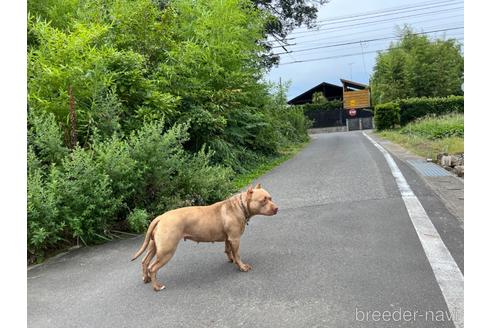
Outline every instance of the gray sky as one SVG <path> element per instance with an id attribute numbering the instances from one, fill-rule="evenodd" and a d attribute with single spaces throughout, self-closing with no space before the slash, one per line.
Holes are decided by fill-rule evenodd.
<path id="1" fill-rule="evenodd" d="M 290 80 L 292 84 L 288 93 L 288 100 L 322 82 L 326 82 L 340 85 L 340 78 L 350 79 L 362 83 L 368 83 L 376 57 L 376 50 L 386 49 L 392 41 L 396 40 L 396 27 L 409 24 L 416 33 L 448 29 L 447 31 L 434 32 L 426 34 L 432 38 L 440 37 L 459 39 L 463 45 L 464 29 L 457 29 L 464 26 L 464 19 L 463 0 L 420 0 L 416 1 L 406 0 L 374 0 L 370 1 L 358 0 L 332 0 L 328 4 L 321 6 L 318 12 L 318 28 L 307 30 L 303 28 L 297 29 L 287 37 L 290 44 L 295 44 L 286 48 L 293 53 L 281 55 L 280 65 L 271 69 L 265 79 L 277 83 L 281 77 L 283 83 Z M 344 57 L 290 64 L 289 62 L 336 56 Z M 361 43 L 358 41 L 386 38 L 382 40 Z M 275 52 L 286 52 L 282 48 L 278 47 Z M 333 46 L 341 43 L 350 43 L 345 45 Z"/>

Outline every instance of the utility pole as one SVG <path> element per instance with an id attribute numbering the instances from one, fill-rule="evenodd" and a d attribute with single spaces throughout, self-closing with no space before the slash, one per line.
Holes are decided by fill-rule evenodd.
<path id="1" fill-rule="evenodd" d="M 348 64 L 350 68 L 350 79 L 352 80 L 353 79 L 352 76 L 352 66 L 354 63 L 355 62 L 352 62 L 348 63 Z"/>

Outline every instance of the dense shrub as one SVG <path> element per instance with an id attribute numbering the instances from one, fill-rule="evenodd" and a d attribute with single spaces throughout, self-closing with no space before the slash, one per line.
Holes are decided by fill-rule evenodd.
<path id="1" fill-rule="evenodd" d="M 401 129 L 400 133 L 410 135 L 418 135 L 430 139 L 439 139 L 451 137 L 464 137 L 464 116 L 461 114 L 452 114 L 450 115 L 438 116 L 432 115 L 420 118 L 408 124 Z"/>
<path id="2" fill-rule="evenodd" d="M 219 199 L 230 191 L 230 181 L 231 173 L 229 169 L 211 165 L 210 155 L 203 152 L 192 154 L 185 151 L 183 145 L 188 139 L 187 125 L 176 125 L 163 134 L 163 123 L 148 123 L 137 132 L 132 134 L 128 142 L 131 150 L 131 156 L 138 164 L 138 174 L 140 178 L 135 184 L 136 194 L 135 203 L 147 209 L 152 215 L 186 203 L 201 204 Z"/>
<path id="3" fill-rule="evenodd" d="M 397 103 L 388 103 L 375 106 L 374 115 L 374 121 L 375 125 L 378 130 L 382 130 L 392 128 L 399 124 L 400 118 L 400 109 Z"/>
<path id="4" fill-rule="evenodd" d="M 29 0 L 28 40 L 28 248 L 31 255 L 39 257 L 56 249 L 76 242 L 93 243 L 112 237 L 111 229 L 132 229 L 139 232 L 148 220 L 168 209 L 187 205 L 208 204 L 226 197 L 233 191 L 231 181 L 235 173 L 245 173 L 262 161 L 277 157 L 284 146 L 306 140 L 308 123 L 301 110 L 288 108 L 285 97 L 287 92 L 262 81 L 265 70 L 264 57 L 267 51 L 259 41 L 264 39 L 268 16 L 249 0 L 179 0 L 173 1 L 127 0 L 49 1 Z M 72 125 L 69 90 L 72 91 L 76 121 Z M 70 142 L 73 127 L 77 133 L 77 144 Z"/>
<path id="5" fill-rule="evenodd" d="M 39 258 L 43 257 L 47 249 L 58 246 L 63 240 L 64 233 L 66 222 L 59 212 L 60 200 L 60 193 L 58 192 L 59 180 L 55 179 L 49 172 L 46 177 L 39 161 L 33 151 L 29 149 L 28 154 L 27 198 L 27 214 L 28 218 L 27 227 L 27 250 L 31 257 L 35 256 Z"/>
<path id="6" fill-rule="evenodd" d="M 37 112 L 31 109 L 28 114 L 28 142 L 32 149 L 38 156 L 39 160 L 46 165 L 53 163 L 61 163 L 61 160 L 68 154 L 68 150 L 64 145 L 63 141 L 64 139 L 63 134 L 53 114 L 41 111 Z"/>
<path id="7" fill-rule="evenodd" d="M 127 216 L 133 208 L 144 208 L 150 218 L 172 208 L 188 205 L 200 205 L 212 203 L 228 196 L 232 191 L 232 169 L 212 164 L 212 152 L 207 152 L 203 149 L 195 153 L 186 152 L 183 145 L 188 139 L 187 125 L 176 125 L 164 133 L 163 122 L 146 123 L 140 130 L 136 131 L 126 140 L 116 137 L 102 141 L 95 139 L 90 149 L 76 148 L 58 164 L 45 165 L 36 155 L 33 147 L 29 145 L 28 158 L 28 249 L 31 254 L 40 257 L 48 250 L 58 247 L 62 244 L 69 244 L 78 239 L 85 243 L 92 243 L 109 238 L 111 227 L 128 217 L 127 227 L 139 232 L 144 223 L 140 211 L 132 210 L 133 216 Z M 39 153 L 45 153 L 45 149 L 41 148 Z"/>
<path id="8" fill-rule="evenodd" d="M 94 141 L 93 146 L 95 160 L 100 174 L 104 174 L 108 176 L 110 180 L 110 185 L 114 194 L 119 196 L 122 200 L 119 213 L 127 213 L 129 209 L 133 208 L 137 203 L 135 198 L 138 191 L 138 185 L 142 177 L 142 171 L 138 161 L 132 157 L 132 152 L 130 146 L 126 140 L 123 140 L 115 135 L 111 139 L 99 141 Z"/>
<path id="9" fill-rule="evenodd" d="M 135 209 L 128 215 L 127 219 L 128 225 L 131 231 L 138 233 L 140 233 L 145 232 L 149 222 L 149 216 L 146 210 L 140 209 Z"/>
<path id="10" fill-rule="evenodd" d="M 453 113 L 464 113 L 464 96 L 450 96 L 448 97 L 426 98 L 428 97 L 402 99 L 398 101 L 400 109 L 400 121 L 402 125 L 404 125 L 420 117 L 433 114 L 438 116 Z"/>
<path id="11" fill-rule="evenodd" d="M 306 111 L 317 110 L 328 110 L 339 109 L 343 108 L 343 101 L 341 100 L 332 100 L 328 101 L 315 103 L 310 103 L 303 105 Z"/>
<path id="12" fill-rule="evenodd" d="M 98 164 L 95 160 L 92 151 L 87 151 L 81 148 L 76 148 L 68 157 L 63 160 L 61 169 L 53 168 L 51 179 L 58 181 L 58 187 L 57 192 L 60 198 L 59 213 L 67 223 L 70 232 L 72 237 L 79 238 L 85 243 L 94 242 L 105 238 L 108 230 L 116 219 L 116 214 L 121 202 L 121 196 L 113 193 L 109 176 L 105 173 L 98 169 Z"/>

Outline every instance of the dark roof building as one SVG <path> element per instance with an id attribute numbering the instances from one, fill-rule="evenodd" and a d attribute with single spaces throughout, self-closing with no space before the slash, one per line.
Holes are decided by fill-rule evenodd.
<path id="1" fill-rule="evenodd" d="M 368 85 L 344 79 L 340 79 L 343 86 L 334 85 L 329 83 L 323 82 L 316 86 L 288 101 L 288 104 L 293 105 L 304 105 L 302 104 L 312 103 L 313 94 L 321 92 L 328 101 L 335 100 L 343 100 L 343 108 L 348 109 L 358 109 L 369 108 L 371 107 L 370 94 L 370 89 Z"/>
<path id="2" fill-rule="evenodd" d="M 342 100 L 343 96 L 343 87 L 324 82 L 323 82 L 318 85 L 299 95 L 289 101 L 288 100 L 288 104 L 293 105 L 300 105 L 313 102 L 312 101 L 313 94 L 321 91 L 327 100 Z"/>

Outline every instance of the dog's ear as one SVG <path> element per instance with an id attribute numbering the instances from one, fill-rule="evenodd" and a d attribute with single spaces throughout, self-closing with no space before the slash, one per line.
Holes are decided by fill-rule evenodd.
<path id="1" fill-rule="evenodd" d="M 251 186 L 249 186 L 247 190 L 247 194 L 249 195 L 253 194 L 253 187 Z"/>
<path id="2" fill-rule="evenodd" d="M 255 187 L 255 189 L 261 189 L 262 187 L 260 183 L 258 183 Z"/>

